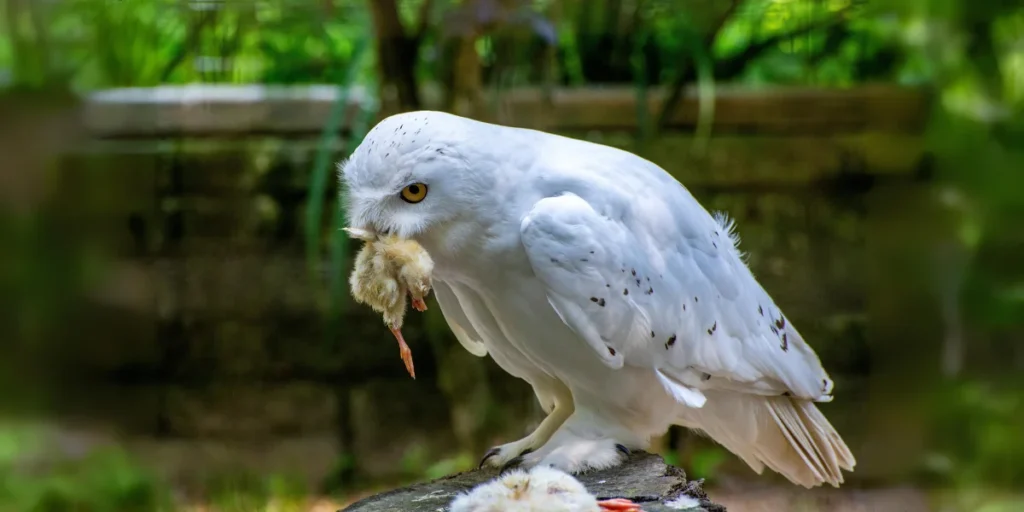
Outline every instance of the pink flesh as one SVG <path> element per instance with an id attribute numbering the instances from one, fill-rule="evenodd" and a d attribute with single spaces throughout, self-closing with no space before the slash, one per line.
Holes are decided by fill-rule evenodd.
<path id="1" fill-rule="evenodd" d="M 599 501 L 598 504 L 602 510 L 606 511 L 627 512 L 643 512 L 639 504 L 635 503 L 630 500 L 621 498 Z"/>

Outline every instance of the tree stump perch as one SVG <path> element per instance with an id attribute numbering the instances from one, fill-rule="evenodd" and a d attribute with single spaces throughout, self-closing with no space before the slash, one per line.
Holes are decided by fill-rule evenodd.
<path id="1" fill-rule="evenodd" d="M 634 452 L 624 464 L 605 470 L 585 473 L 576 477 L 597 499 L 627 498 L 642 505 L 644 512 L 725 512 L 725 507 L 711 502 L 702 488 L 702 480 L 688 481 L 683 470 L 666 464 L 660 456 L 644 452 Z M 429 482 L 417 484 L 383 493 L 358 501 L 340 512 L 444 512 L 457 494 L 498 477 L 498 469 L 483 469 L 454 474 Z M 670 504 L 677 499 L 682 506 Z M 692 498 L 687 500 L 680 497 Z"/>

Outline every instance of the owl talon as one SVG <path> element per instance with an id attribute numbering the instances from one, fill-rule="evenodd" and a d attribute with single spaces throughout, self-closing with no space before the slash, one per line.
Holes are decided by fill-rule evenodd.
<path id="1" fill-rule="evenodd" d="M 484 464 L 492 457 L 500 454 L 500 447 L 495 447 L 488 450 L 480 461 L 478 466 L 478 470 L 479 469 L 483 468 Z"/>

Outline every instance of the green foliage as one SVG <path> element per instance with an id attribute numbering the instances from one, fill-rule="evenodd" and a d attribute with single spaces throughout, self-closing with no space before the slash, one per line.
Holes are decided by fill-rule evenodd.
<path id="1" fill-rule="evenodd" d="M 725 449 L 717 445 L 709 445 L 698 450 L 691 456 L 689 470 L 690 478 L 695 479 L 704 479 L 709 483 L 714 483 L 719 472 L 718 469 L 722 463 L 728 460 L 731 456 Z"/>
<path id="2" fill-rule="evenodd" d="M 564 82 L 576 85 L 589 80 L 635 82 L 635 51 L 640 40 L 648 60 L 645 69 L 651 84 L 664 83 L 689 66 L 702 39 L 724 20 L 709 49 L 716 62 L 739 57 L 743 65 L 723 78 L 758 83 L 808 83 L 843 86 L 866 80 L 891 79 L 914 83 L 935 79 L 942 61 L 967 57 L 948 20 L 994 19 L 991 31 L 997 43 L 1013 46 L 1024 22 L 1024 14 L 1007 2 L 979 2 L 968 17 L 959 0 L 929 0 L 870 2 L 851 0 L 808 1 L 744 0 L 725 18 L 725 2 L 692 2 L 683 9 L 676 3 L 663 1 L 638 2 L 642 12 L 631 12 L 630 3 L 560 1 L 556 18 L 552 2 L 533 2 L 536 12 L 553 20 L 559 49 L 558 68 Z M 0 68 L 17 84 L 65 82 L 79 89 L 195 82 L 264 83 L 341 83 L 350 79 L 360 43 L 371 35 L 365 3 L 357 0 L 211 3 L 203 9 L 175 0 L 140 2 L 103 0 L 70 0 L 59 2 L 11 2 L 11 12 L 0 11 Z M 450 29 L 444 20 L 459 6 L 453 2 L 438 2 L 432 12 L 419 75 L 437 81 L 442 31 Z M 536 54 L 533 50 L 497 53 L 496 39 L 488 35 L 479 50 L 486 69 L 498 65 L 519 77 L 531 76 Z M 1024 58 L 1018 48 L 993 59 L 1012 101 L 1024 98 Z M 398 1 L 399 13 L 408 28 L 417 25 L 421 1 Z M 373 75 L 372 61 L 356 64 L 355 82 L 366 83 Z M 901 43 L 942 41 L 945 48 L 935 53 Z M 746 57 L 744 52 L 765 41 L 774 42 Z M 520 46 L 534 44 L 517 32 L 513 39 Z M 639 21 L 612 23 L 615 19 Z"/>
<path id="3" fill-rule="evenodd" d="M 171 0 L 133 1 L 99 0 L 69 0 L 58 2 L 7 2 L 13 7 L 6 13 L 0 9 L 0 46 L 0 70 L 8 69 L 14 83 L 26 85 L 65 83 L 79 90 L 121 86 L 149 86 L 165 83 L 214 82 L 235 83 L 276 83 L 341 82 L 355 56 L 358 41 L 368 36 L 368 24 L 363 23 L 362 2 L 340 2 L 328 12 L 324 9 L 335 4 L 311 1 L 202 3 Z M 358 70 L 364 81 L 372 69 L 366 64 Z"/>
<path id="4" fill-rule="evenodd" d="M 907 57 L 899 76 L 902 81 L 929 83 L 940 98 L 926 131 L 926 142 L 940 179 L 939 196 L 952 214 L 953 229 L 970 261 L 960 293 L 963 312 L 975 331 L 978 346 L 986 336 L 979 333 L 1008 334 L 1006 342 L 994 342 L 992 356 L 975 349 L 974 362 L 961 378 L 937 385 L 930 410 L 936 451 L 926 462 L 929 473 L 958 488 L 1020 488 L 1024 483 L 1024 438 L 1020 433 L 1024 400 L 1019 379 L 1006 380 L 1014 371 L 1004 354 L 1019 349 L 1020 339 L 1013 340 L 1024 318 L 1024 299 L 1019 292 L 1024 279 L 1014 256 L 1020 250 L 1019 219 L 1024 210 L 1024 138 L 1020 138 L 1023 106 L 1019 92 L 1024 83 L 1019 67 L 1022 32 L 1011 29 L 1024 26 L 1024 7 L 1000 1 L 968 2 L 938 1 L 894 2 L 892 8 L 898 13 L 896 39 L 904 46 Z"/>
<path id="5" fill-rule="evenodd" d="M 425 478 L 430 480 L 440 478 L 444 476 L 473 469 L 475 460 L 473 456 L 467 453 L 460 453 L 454 457 L 446 458 L 436 461 L 425 469 L 423 474 Z"/>
<path id="6" fill-rule="evenodd" d="M 306 211 L 306 229 L 307 255 L 311 269 L 319 268 L 320 252 L 320 237 L 323 209 L 332 166 L 332 142 L 341 135 L 343 118 L 349 109 L 350 92 L 355 82 L 357 69 L 363 55 L 370 43 L 369 39 L 363 38 L 358 42 L 356 59 L 351 62 L 347 73 L 338 87 L 338 97 L 332 108 L 328 122 L 324 127 L 311 176 L 309 199 Z M 332 216 L 332 230 L 330 236 L 337 258 L 346 251 L 346 237 L 339 229 L 345 225 L 339 218 L 342 209 L 336 207 Z M 353 149 L 366 131 L 365 122 L 376 112 L 372 109 L 368 109 L 357 114 L 356 124 L 350 132 L 347 147 Z M 329 311 L 337 313 L 339 294 L 337 290 L 345 280 L 339 278 L 341 261 L 331 261 L 340 265 L 333 267 L 331 301 Z"/>
<path id="7" fill-rule="evenodd" d="M 943 196 L 950 209 L 957 213 L 960 241 L 974 256 L 963 291 L 966 312 L 973 321 L 987 329 L 1013 329 L 1024 316 L 1024 299 L 1019 292 L 1024 284 L 1024 275 L 1005 258 L 1021 243 L 1017 228 L 1024 205 L 1024 173 L 1024 137 L 1024 102 L 1018 93 L 1024 85 L 1024 75 L 1018 67 L 1024 52 L 1020 45 L 1023 31 L 1014 33 L 1013 27 L 1024 27 L 1024 7 L 1012 9 L 1002 2 L 982 2 L 970 17 L 953 2 L 931 2 L 936 10 L 927 17 L 918 4 L 907 3 L 903 39 L 920 61 L 930 65 L 915 67 L 938 88 L 940 103 L 926 132 L 928 147 L 935 156 L 937 170 L 947 188 Z M 934 16 L 934 12 L 943 13 L 949 17 Z M 978 19 L 982 12 L 991 17 Z M 992 69 L 992 63 L 1005 63 Z"/>
<path id="8" fill-rule="evenodd" d="M 66 453 L 53 449 L 62 444 L 53 433 L 35 425 L 0 425 L 0 511 L 25 512 L 156 512 L 177 510 L 181 504 L 174 500 L 169 485 L 123 449 L 116 446 L 87 447 L 81 454 Z M 220 512 L 267 510 L 269 504 L 302 503 L 311 491 L 303 478 L 273 473 L 231 472 L 214 475 L 204 482 L 206 501 Z"/>
<path id="9" fill-rule="evenodd" d="M 371 35 L 365 3 L 359 0 L 195 3 L 166 0 L 147 1 L 73 0 L 58 2 L 8 2 L 13 6 L 9 15 L 0 10 L 0 34 L 0 70 L 7 69 L 15 84 L 67 83 L 78 89 L 197 82 L 257 83 L 341 83 L 350 75 L 360 42 Z M 891 77 L 899 62 L 916 59 L 900 50 L 893 21 L 882 15 L 903 5 L 898 2 L 873 4 L 851 0 L 809 1 L 745 0 L 729 15 L 710 48 L 712 57 L 719 60 L 740 55 L 749 47 L 765 40 L 778 40 L 745 62 L 736 78 L 757 83 L 813 83 L 845 86 L 858 80 Z M 687 67 L 702 37 L 712 33 L 724 18 L 726 2 L 694 2 L 681 9 L 678 3 L 662 1 L 637 2 L 639 13 L 627 2 L 597 2 L 559 1 L 557 19 L 553 2 L 533 2 L 533 10 L 553 21 L 559 49 L 558 67 L 566 84 L 587 81 L 634 82 L 635 44 L 641 40 L 649 62 L 645 70 L 652 84 L 663 83 Z M 497 40 L 487 35 L 479 47 L 486 69 L 501 65 L 503 76 L 531 77 L 537 54 L 533 42 L 544 31 L 536 29 L 523 38 L 522 31 L 507 34 L 517 43 L 516 50 L 498 54 Z M 447 16 L 460 7 L 456 2 L 437 2 L 432 13 L 420 75 L 437 81 L 442 32 L 450 28 Z M 399 13 L 408 28 L 416 25 L 422 1 L 398 1 Z M 363 84 L 372 78 L 372 62 L 359 63 L 356 81 Z M 1021 21 L 1015 15 L 1007 15 L 1000 32 L 1012 33 Z M 849 23 L 829 23 L 845 16 Z"/>
<path id="10" fill-rule="evenodd" d="M 474 466 L 474 457 L 467 453 L 460 453 L 448 458 L 437 459 L 428 447 L 421 444 L 414 444 L 403 455 L 400 464 L 403 473 L 409 477 L 419 480 L 425 479 L 430 480 L 454 473 L 469 470 Z"/>
<path id="11" fill-rule="evenodd" d="M 139 465 L 121 450 L 114 448 L 99 449 L 79 458 L 54 461 L 37 460 L 45 447 L 44 438 L 32 429 L 5 427 L 0 433 L 0 510 L 12 510 L 28 512 L 52 512 L 73 510 L 83 512 L 117 512 L 170 510 L 169 494 L 157 478 Z"/>
<path id="12" fill-rule="evenodd" d="M 336 455 L 334 464 L 329 473 L 324 479 L 322 486 L 327 492 L 333 492 L 346 489 L 356 483 L 354 478 L 357 468 L 356 459 L 354 455 L 350 452 L 345 451 Z"/>
<path id="13" fill-rule="evenodd" d="M 1019 386 L 1011 385 L 998 386 L 979 380 L 953 384 L 933 396 L 940 402 L 933 407 L 936 412 L 932 426 L 937 451 L 925 461 L 926 472 L 943 480 L 943 485 L 961 489 L 981 488 L 1021 488 L 1024 484 L 1024 438 L 1020 434 L 1020 426 L 1024 424 L 1024 394 Z"/>
<path id="14" fill-rule="evenodd" d="M 269 503 L 301 502 L 309 493 L 308 485 L 302 479 L 282 474 L 274 474 L 268 475 L 249 472 L 237 472 L 214 477 L 207 484 L 207 501 L 217 512 L 247 512 L 257 510 L 267 510 Z"/>

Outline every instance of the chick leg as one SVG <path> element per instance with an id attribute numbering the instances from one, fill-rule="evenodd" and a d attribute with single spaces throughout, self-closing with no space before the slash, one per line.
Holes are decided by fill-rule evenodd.
<path id="1" fill-rule="evenodd" d="M 630 500 L 621 498 L 599 501 L 598 504 L 602 511 L 621 512 L 643 512 L 639 504 L 635 503 Z"/>
<path id="2" fill-rule="evenodd" d="M 401 333 L 400 329 L 391 327 L 390 330 L 397 340 L 399 345 L 401 357 L 410 376 L 415 380 L 415 373 L 411 350 L 410 350 Z"/>

